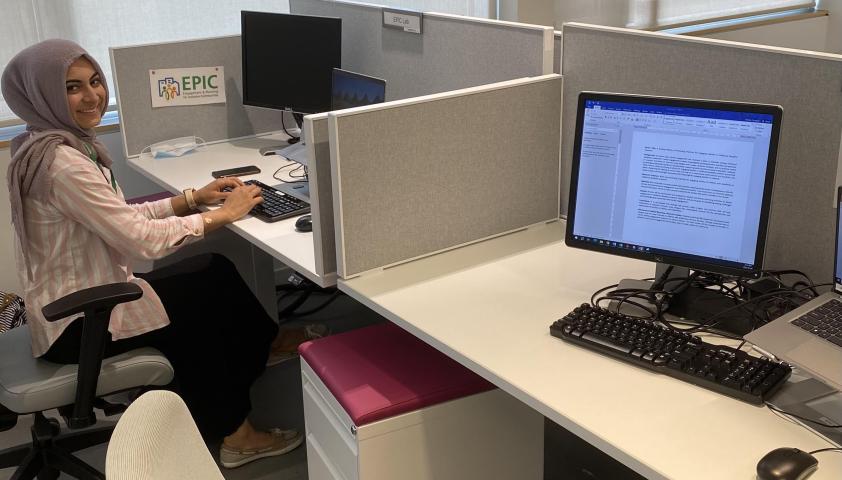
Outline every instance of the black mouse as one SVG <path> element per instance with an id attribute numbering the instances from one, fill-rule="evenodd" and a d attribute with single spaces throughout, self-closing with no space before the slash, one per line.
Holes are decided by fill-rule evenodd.
<path id="1" fill-rule="evenodd" d="M 811 454 L 795 448 L 778 448 L 768 453 L 760 459 L 757 465 L 757 476 L 758 480 L 802 480 L 807 478 L 817 469 L 818 463 L 817 459 Z"/>
<path id="2" fill-rule="evenodd" d="M 312 218 L 310 214 L 306 214 L 298 218 L 295 223 L 295 227 L 296 231 L 303 232 L 312 232 Z"/>

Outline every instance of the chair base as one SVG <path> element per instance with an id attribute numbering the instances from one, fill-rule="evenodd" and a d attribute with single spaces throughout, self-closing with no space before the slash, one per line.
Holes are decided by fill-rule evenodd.
<path id="1" fill-rule="evenodd" d="M 31 429 L 33 441 L 29 444 L 0 451 L 0 468 L 19 466 L 10 480 L 56 480 L 61 472 L 83 480 L 105 480 L 105 475 L 72 455 L 76 451 L 107 442 L 110 439 L 114 426 L 103 427 L 59 436 L 60 429 L 58 421 L 54 419 L 48 419 L 41 413 L 34 414 L 35 421 Z"/>

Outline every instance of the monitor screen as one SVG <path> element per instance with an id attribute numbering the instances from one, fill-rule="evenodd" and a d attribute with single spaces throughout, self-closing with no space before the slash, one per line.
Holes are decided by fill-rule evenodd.
<path id="1" fill-rule="evenodd" d="M 718 273 L 753 275 L 761 269 L 782 111 L 778 106 L 583 92 L 579 96 L 566 235 L 567 245 Z"/>
<path id="2" fill-rule="evenodd" d="M 336 68 L 333 69 L 332 92 L 332 105 L 331 110 L 336 110 L 349 108 L 384 102 L 386 84 L 385 80 L 352 72 Z"/>
<path id="3" fill-rule="evenodd" d="M 241 18 L 243 101 L 245 105 L 288 110 L 298 113 L 316 113 L 331 110 L 332 68 L 341 67 L 341 19 L 325 17 L 242 11 Z"/>

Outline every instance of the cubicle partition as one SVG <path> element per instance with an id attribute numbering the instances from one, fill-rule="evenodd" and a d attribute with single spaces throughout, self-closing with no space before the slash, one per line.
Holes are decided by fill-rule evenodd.
<path id="1" fill-rule="evenodd" d="M 305 116 L 303 127 L 307 139 L 309 180 L 311 188 L 311 209 L 313 221 L 313 230 L 315 250 L 315 263 L 318 271 L 334 274 L 336 270 L 336 251 L 331 178 L 330 153 L 327 113 L 322 113 Z"/>
<path id="2" fill-rule="evenodd" d="M 329 113 L 328 119 L 339 276 L 346 279 L 367 272 L 559 218 L 559 146 L 561 76 L 550 74 L 451 92 Z"/>
<path id="3" fill-rule="evenodd" d="M 423 34 L 419 35 L 383 27 L 381 7 L 339 2 L 291 0 L 291 13 L 335 16 L 343 19 L 343 68 L 387 79 L 387 99 L 400 99 L 549 73 L 552 68 L 552 28 L 431 13 L 424 14 Z M 179 137 L 196 135 L 211 143 L 281 130 L 283 117 L 280 111 L 242 106 L 241 44 L 239 35 L 206 39 L 112 48 L 111 55 L 126 157 L 136 158 L 151 144 Z M 304 127 L 310 139 L 308 143 L 311 202 L 314 217 L 313 234 L 315 273 L 320 284 L 332 284 L 335 280 L 336 264 L 330 162 L 326 113 L 306 116 Z M 227 103 L 153 109 L 149 85 L 149 71 L 155 69 L 224 66 Z M 501 112 L 501 120 L 508 126 L 509 112 Z"/>
<path id="4" fill-rule="evenodd" d="M 553 29 L 548 27 L 427 12 L 423 14 L 422 34 L 409 33 L 396 29 L 383 27 L 382 7 L 374 5 L 320 0 L 290 0 L 290 12 L 296 14 L 329 16 L 342 18 L 342 68 L 382 78 L 387 81 L 387 100 L 402 99 L 524 77 L 552 73 Z"/>
<path id="5" fill-rule="evenodd" d="M 561 73 L 561 58 L 563 50 L 563 46 L 562 41 L 563 37 L 561 31 L 554 31 L 554 39 L 553 46 L 554 44 L 553 55 L 553 73 Z"/>
<path id="6" fill-rule="evenodd" d="M 808 273 L 817 284 L 831 281 L 835 215 L 833 201 L 842 127 L 842 56 L 715 40 L 571 23 L 563 26 L 562 72 L 564 76 L 562 151 L 562 212 L 566 214 L 578 94 L 583 90 L 777 104 L 783 107 L 784 114 L 779 145 L 765 260 L 766 269 L 796 268 Z"/>
<path id="7" fill-rule="evenodd" d="M 242 101 L 241 48 L 240 35 L 195 40 L 110 48 L 110 52 L 125 154 L 129 158 L 139 155 L 144 148 L 155 143 L 179 137 L 196 135 L 209 142 L 239 138 L 281 129 L 282 112 L 266 109 L 244 107 Z M 149 84 L 149 70 L 156 69 L 201 67 L 210 67 L 224 66 L 226 103 L 158 108 L 153 108 Z M 290 116 L 287 123 L 293 122 Z"/>

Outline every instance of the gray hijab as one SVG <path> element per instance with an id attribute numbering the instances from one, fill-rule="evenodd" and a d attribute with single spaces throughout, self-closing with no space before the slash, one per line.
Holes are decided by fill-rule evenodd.
<path id="1" fill-rule="evenodd" d="M 10 197 L 12 220 L 23 251 L 28 274 L 31 279 L 32 269 L 29 261 L 22 203 L 24 197 L 45 198 L 52 188 L 50 177 L 46 174 L 55 158 L 55 148 L 60 145 L 68 145 L 87 155 L 85 143 L 93 147 L 101 164 L 110 167 L 112 162 L 105 146 L 97 140 L 93 129 L 82 129 L 74 120 L 69 109 L 65 85 L 67 71 L 70 65 L 80 57 L 86 57 L 99 74 L 107 96 L 108 90 L 100 65 L 82 48 L 73 42 L 53 38 L 36 44 L 23 50 L 13 57 L 3 72 L 0 82 L 3 97 L 12 111 L 27 124 L 26 132 L 11 140 L 11 162 L 7 171 L 7 181 Z M 107 104 L 103 104 L 102 113 L 106 112 Z"/>

